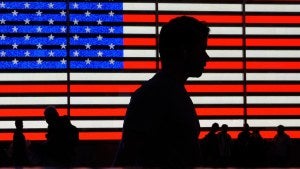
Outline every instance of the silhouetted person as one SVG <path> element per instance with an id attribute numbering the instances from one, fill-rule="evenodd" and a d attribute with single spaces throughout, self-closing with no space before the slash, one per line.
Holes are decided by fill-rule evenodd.
<path id="1" fill-rule="evenodd" d="M 56 166 L 69 166 L 71 165 L 71 161 L 72 155 L 74 152 L 74 147 L 78 141 L 78 132 L 76 127 L 72 125 L 71 125 L 70 121 L 68 117 L 59 117 L 59 114 L 54 106 L 49 106 L 45 109 L 44 113 L 46 121 L 48 124 L 48 130 L 46 136 L 47 140 L 46 145 L 46 156 L 45 165 Z"/>
<path id="2" fill-rule="evenodd" d="M 219 127 L 218 123 L 213 123 L 211 129 L 207 135 L 203 138 L 203 152 L 204 164 L 208 166 L 217 166 L 219 163 L 219 142 L 217 133 L 219 129 Z"/>
<path id="3" fill-rule="evenodd" d="M 228 125 L 224 124 L 221 126 L 221 130 L 218 134 L 219 144 L 219 151 L 220 165 L 222 166 L 226 166 L 230 165 L 232 154 L 232 141 L 231 136 L 227 133 L 228 131 Z"/>
<path id="4" fill-rule="evenodd" d="M 249 125 L 246 123 L 244 123 L 243 130 L 238 134 L 237 145 L 237 161 L 239 165 L 244 166 L 249 166 L 250 162 L 250 156 L 249 145 L 251 134 L 249 129 Z"/>
<path id="5" fill-rule="evenodd" d="M 142 85 L 132 96 L 126 114 L 123 127 L 123 134 L 121 144 L 115 160 L 115 166 L 138 166 L 183 168 L 184 167 L 197 165 L 199 154 L 198 135 L 199 137 L 200 128 L 194 106 L 184 86 L 185 83 L 189 77 L 200 77 L 203 72 L 206 62 L 209 57 L 206 52 L 207 40 L 209 29 L 206 24 L 190 17 L 183 16 L 173 19 L 161 28 L 159 40 L 159 50 L 161 58 L 162 68 L 158 73 L 147 82 Z"/>
<path id="6" fill-rule="evenodd" d="M 250 138 L 249 147 L 249 152 L 252 167 L 253 166 L 262 166 L 266 165 L 266 157 L 265 159 L 266 149 L 265 142 L 261 135 L 259 129 L 255 128 L 252 133 Z"/>
<path id="7" fill-rule="evenodd" d="M 273 143 L 273 152 L 272 150 L 273 158 L 273 163 L 274 165 L 283 167 L 288 165 L 288 162 L 290 150 L 291 140 L 288 134 L 285 133 L 285 129 L 283 125 L 279 125 L 277 128 L 277 133 L 273 139 L 272 141 Z"/>
<path id="8" fill-rule="evenodd" d="M 23 134 L 23 121 L 21 120 L 16 120 L 15 122 L 16 130 L 14 131 L 13 140 L 13 149 L 12 153 L 13 161 L 15 166 L 24 166 L 29 165 L 29 161 L 28 158 L 26 141 L 25 137 Z"/>

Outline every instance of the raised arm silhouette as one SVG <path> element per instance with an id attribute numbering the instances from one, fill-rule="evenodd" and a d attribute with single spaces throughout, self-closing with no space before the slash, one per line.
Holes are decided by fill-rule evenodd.
<path id="1" fill-rule="evenodd" d="M 153 77 L 134 92 L 127 110 L 123 128 L 122 140 L 116 157 L 114 165 L 119 166 L 167 167 L 178 168 L 193 166 L 198 165 L 199 152 L 198 139 L 200 128 L 194 106 L 191 99 L 184 86 L 189 77 L 201 77 L 209 57 L 206 51 L 209 29 L 205 23 L 194 18 L 185 16 L 181 16 L 173 19 L 162 27 L 159 39 L 159 50 L 161 59 L 162 69 Z"/>

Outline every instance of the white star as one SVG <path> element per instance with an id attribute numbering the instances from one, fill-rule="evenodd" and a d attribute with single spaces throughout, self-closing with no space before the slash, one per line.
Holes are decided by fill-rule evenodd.
<path id="1" fill-rule="evenodd" d="M 50 26 L 51 23 L 53 25 L 54 24 L 54 20 L 52 18 L 48 20 Z"/>
<path id="2" fill-rule="evenodd" d="M 109 14 L 111 17 L 114 16 L 114 12 L 112 11 L 110 11 Z"/>
<path id="3" fill-rule="evenodd" d="M 86 11 L 85 14 L 86 17 L 88 17 L 92 14 L 88 11 Z"/>
<path id="4" fill-rule="evenodd" d="M 30 52 L 28 50 L 24 53 L 25 57 L 29 57 L 30 56 Z"/>
<path id="5" fill-rule="evenodd" d="M 52 50 L 49 52 L 48 53 L 50 57 L 54 57 L 54 52 Z"/>
<path id="6" fill-rule="evenodd" d="M 73 53 L 74 57 L 78 57 L 79 55 L 79 53 L 76 49 Z"/>
<path id="7" fill-rule="evenodd" d="M 110 49 L 114 49 L 115 46 L 112 42 L 109 46 Z"/>
<path id="8" fill-rule="evenodd" d="M 5 51 L 1 51 L 0 55 L 2 56 L 0 57 L 5 57 L 6 53 Z"/>
<path id="9" fill-rule="evenodd" d="M 5 24 L 5 21 L 7 21 L 2 18 L 0 21 L 1 24 Z"/>
<path id="10" fill-rule="evenodd" d="M 41 60 L 40 57 L 37 61 L 36 60 L 37 64 L 42 64 L 43 60 Z"/>
<path id="11" fill-rule="evenodd" d="M 31 37 L 27 34 L 24 36 L 25 40 L 29 40 L 30 38 Z"/>
<path id="12" fill-rule="evenodd" d="M 27 18 L 24 20 L 25 24 L 30 24 L 30 20 Z"/>
<path id="13" fill-rule="evenodd" d="M 64 59 L 60 60 L 61 64 L 66 64 L 67 61 L 63 58 Z"/>
<path id="14" fill-rule="evenodd" d="M 79 38 L 80 37 L 76 34 L 73 36 L 74 40 L 78 40 Z"/>
<path id="15" fill-rule="evenodd" d="M 102 57 L 103 56 L 103 52 L 99 51 L 97 53 L 98 57 Z"/>
<path id="16" fill-rule="evenodd" d="M 91 62 L 92 62 L 89 58 L 85 60 L 86 65 L 91 64 Z"/>
<path id="17" fill-rule="evenodd" d="M 100 3 L 98 3 L 97 6 L 98 9 L 101 9 L 102 8 L 102 4 Z"/>
<path id="18" fill-rule="evenodd" d="M 54 36 L 51 34 L 48 36 L 49 40 L 53 40 L 55 36 Z"/>
<path id="19" fill-rule="evenodd" d="M 48 8 L 54 8 L 54 4 L 53 3 L 49 3 L 48 6 Z"/>
<path id="20" fill-rule="evenodd" d="M 61 28 L 61 32 L 65 33 L 66 31 L 66 27 L 62 26 Z"/>
<path id="21" fill-rule="evenodd" d="M 91 49 L 91 45 L 88 43 L 85 45 L 86 49 Z"/>
<path id="22" fill-rule="evenodd" d="M 109 33 L 114 33 L 114 30 L 116 30 L 112 27 L 109 28 Z"/>
<path id="23" fill-rule="evenodd" d="M 42 49 L 42 46 L 44 46 L 40 43 L 36 45 L 37 47 L 37 49 Z"/>
<path id="24" fill-rule="evenodd" d="M 86 33 L 90 33 L 91 32 L 91 28 L 89 28 L 88 25 L 85 29 Z"/>
<path id="25" fill-rule="evenodd" d="M 17 63 L 19 62 L 15 57 L 13 61 L 12 59 L 13 65 L 19 64 Z"/>
<path id="26" fill-rule="evenodd" d="M 5 40 L 6 37 L 3 33 L 0 37 L 1 40 Z"/>
<path id="27" fill-rule="evenodd" d="M 64 10 L 60 12 L 61 16 L 66 16 L 66 12 Z"/>
<path id="28" fill-rule="evenodd" d="M 1 8 L 5 8 L 5 5 L 7 5 L 3 2 L 1 2 L 0 6 Z"/>
<path id="29" fill-rule="evenodd" d="M 61 47 L 61 49 L 66 49 L 67 44 L 66 46 L 64 43 L 60 45 Z"/>
<path id="30" fill-rule="evenodd" d="M 104 38 L 100 35 L 97 36 L 98 41 L 100 41 Z"/>
<path id="31" fill-rule="evenodd" d="M 42 32 L 42 28 L 43 27 L 39 26 L 35 29 L 37 29 L 37 32 Z"/>
<path id="32" fill-rule="evenodd" d="M 18 47 L 19 46 L 15 43 L 12 45 L 13 49 L 17 49 Z"/>
<path id="33" fill-rule="evenodd" d="M 43 13 L 39 10 L 36 12 L 37 16 L 41 16 L 42 14 Z"/>
<path id="34" fill-rule="evenodd" d="M 12 28 L 13 32 L 17 32 L 18 30 L 19 29 L 15 26 Z"/>
<path id="35" fill-rule="evenodd" d="M 24 5 L 25 8 L 29 8 L 30 5 L 27 1 Z"/>
<path id="36" fill-rule="evenodd" d="M 100 25 L 102 25 L 102 21 L 103 22 L 100 18 L 98 21 L 97 19 L 97 24 Z"/>
<path id="37" fill-rule="evenodd" d="M 18 14 L 19 13 L 15 10 L 12 12 L 13 16 L 17 16 Z"/>
<path id="38" fill-rule="evenodd" d="M 114 65 L 115 61 L 112 59 L 110 59 L 109 62 L 110 64 Z"/>
<path id="39" fill-rule="evenodd" d="M 75 19 L 73 20 L 74 24 L 74 25 L 78 25 L 79 21 L 80 20 Z"/>
<path id="40" fill-rule="evenodd" d="M 73 8 L 75 9 L 78 9 L 78 5 L 79 6 L 76 2 L 73 4 Z"/>

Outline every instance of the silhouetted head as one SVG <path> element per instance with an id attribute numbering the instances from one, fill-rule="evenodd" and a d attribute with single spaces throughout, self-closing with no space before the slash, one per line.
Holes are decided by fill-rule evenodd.
<path id="1" fill-rule="evenodd" d="M 17 120 L 15 120 L 15 125 L 17 130 L 23 130 L 23 120 L 19 119 Z"/>
<path id="2" fill-rule="evenodd" d="M 244 123 L 243 128 L 243 130 L 248 132 L 249 131 L 249 127 L 248 123 Z"/>
<path id="3" fill-rule="evenodd" d="M 225 132 L 225 134 L 228 130 L 228 125 L 227 124 L 223 124 L 221 127 L 222 132 Z"/>
<path id="4" fill-rule="evenodd" d="M 208 33 L 209 35 L 209 29 L 205 22 L 199 21 L 194 18 L 186 16 L 182 16 L 171 20 L 170 22 L 163 26 L 160 33 L 159 42 L 159 49 L 162 65 L 162 69 L 181 71 L 181 72 L 186 78 L 191 77 L 198 77 L 202 74 L 207 61 L 210 58 L 206 52 Z"/>
<path id="5" fill-rule="evenodd" d="M 59 115 L 55 107 L 53 106 L 49 106 L 45 108 L 44 114 L 46 122 L 50 125 L 55 123 L 55 121 L 56 123 L 59 117 Z"/>
<path id="6" fill-rule="evenodd" d="M 214 132 L 218 131 L 219 129 L 219 124 L 217 123 L 213 123 L 212 126 L 211 130 Z"/>
<path id="7" fill-rule="evenodd" d="M 284 133 L 285 129 L 286 128 L 282 125 L 278 125 L 277 128 L 277 134 L 281 135 L 282 134 Z"/>

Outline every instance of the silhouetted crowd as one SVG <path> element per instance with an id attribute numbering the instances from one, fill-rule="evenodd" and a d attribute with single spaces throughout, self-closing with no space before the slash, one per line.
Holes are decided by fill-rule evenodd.
<path id="1" fill-rule="evenodd" d="M 273 166 L 284 167 L 289 166 L 290 151 L 291 145 L 291 140 L 289 136 L 285 133 L 283 124 L 277 127 L 277 133 L 273 139 L 268 141 L 262 138 L 259 131 L 256 127 L 251 132 L 247 123 L 245 123 L 242 131 L 238 134 L 238 138 L 234 141 L 231 137 L 227 132 L 229 127 L 224 123 L 219 130 L 219 123 L 214 123 L 211 128 L 208 134 L 200 141 L 200 145 L 202 153 L 201 161 L 201 165 L 205 166 L 216 167 L 238 166 L 243 167 L 262 167 Z"/>

